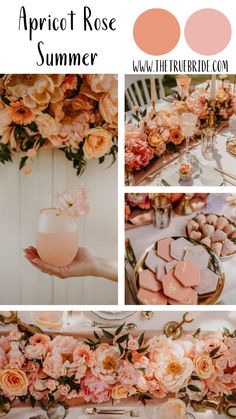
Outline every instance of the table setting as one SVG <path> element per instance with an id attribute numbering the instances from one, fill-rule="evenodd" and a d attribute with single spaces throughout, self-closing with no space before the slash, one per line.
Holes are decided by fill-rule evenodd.
<path id="1" fill-rule="evenodd" d="M 213 194 L 136 194 L 131 193 L 125 195 L 125 251 L 126 304 L 161 305 L 194 305 L 235 304 L 234 291 L 236 287 L 234 272 L 236 250 L 235 241 L 236 219 L 234 195 L 217 193 Z"/>
<path id="2" fill-rule="evenodd" d="M 176 77 L 177 85 L 172 94 L 162 99 L 157 99 L 155 84 L 152 83 L 153 76 L 150 80 L 151 92 L 151 102 L 141 107 L 137 105 L 131 110 L 126 112 L 125 119 L 125 185 L 130 186 L 142 185 L 161 186 L 207 186 L 236 185 L 235 158 L 236 141 L 235 137 L 236 129 L 236 110 L 235 83 L 220 76 L 213 75 L 210 81 L 197 85 L 190 91 L 191 76 L 181 75 Z"/>
<path id="3" fill-rule="evenodd" d="M 193 418 L 211 419 L 225 417 L 235 417 L 235 354 L 236 318 L 234 312 L 212 312 L 210 317 L 203 312 L 156 312 L 152 311 L 102 312 L 20 312 L 0 312 L 0 417 L 23 419 L 96 418 L 139 417 L 153 419 L 176 418 L 180 419 Z M 134 325 L 132 331 L 128 331 L 126 326 L 131 323 Z"/>

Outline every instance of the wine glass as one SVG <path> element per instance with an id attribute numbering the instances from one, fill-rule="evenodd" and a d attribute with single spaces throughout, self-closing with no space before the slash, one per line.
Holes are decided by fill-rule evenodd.
<path id="1" fill-rule="evenodd" d="M 77 252 L 78 246 L 78 233 L 77 222 L 73 217 L 61 214 L 61 211 L 55 208 L 41 209 L 38 223 L 38 227 L 36 245 L 39 256 L 43 262 L 44 262 L 57 267 L 64 267 L 70 264 L 73 260 Z"/>
<path id="2" fill-rule="evenodd" d="M 198 117 L 197 115 L 191 112 L 185 112 L 187 113 L 182 113 L 179 118 L 180 128 L 182 133 L 186 140 L 186 144 L 185 157 L 188 162 L 190 162 L 191 158 L 190 152 L 189 149 L 189 142 L 191 137 L 195 134 L 197 121 Z"/>

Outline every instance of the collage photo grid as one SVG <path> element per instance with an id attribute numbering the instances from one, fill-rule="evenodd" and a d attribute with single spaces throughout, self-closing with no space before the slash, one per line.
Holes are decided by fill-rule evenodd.
<path id="1" fill-rule="evenodd" d="M 138 71 L 96 72 L 96 65 L 80 70 L 51 71 L 0 73 L 0 394 L 0 416 L 12 419 L 117 419 L 130 417 L 146 419 L 207 419 L 236 418 L 236 75 L 223 57 L 235 43 L 232 24 L 234 15 L 214 8 L 195 8 L 183 22 L 173 10 L 143 5 L 142 13 L 133 11 L 132 33 L 126 43 L 133 45 L 134 55 L 147 62 L 173 56 L 180 43 L 184 43 L 187 55 L 217 64 L 223 70 L 191 71 Z M 94 23 L 96 30 L 115 30 L 116 19 L 97 19 Z M 71 10 L 69 17 L 75 19 L 76 14 Z"/>

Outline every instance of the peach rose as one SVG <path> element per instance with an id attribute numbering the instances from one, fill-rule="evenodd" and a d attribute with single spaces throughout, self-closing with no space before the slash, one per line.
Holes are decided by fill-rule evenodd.
<path id="1" fill-rule="evenodd" d="M 18 369 L 5 369 L 0 372 L 0 387 L 2 391 L 11 397 L 18 396 L 24 396 L 27 394 L 28 386 L 28 380 L 26 375 L 22 370 Z"/>
<path id="2" fill-rule="evenodd" d="M 201 356 L 196 356 L 193 361 L 196 374 L 200 377 L 200 378 L 205 379 L 209 378 L 214 372 L 214 366 L 211 358 L 207 355 L 199 355 Z"/>
<path id="3" fill-rule="evenodd" d="M 105 121 L 115 127 L 117 126 L 118 122 L 118 104 L 117 97 L 111 96 L 112 95 L 106 93 L 101 96 L 99 103 L 99 109 L 102 116 Z"/>
<path id="4" fill-rule="evenodd" d="M 117 77 L 116 75 L 108 74 L 92 74 L 90 75 L 86 75 L 86 79 L 92 91 L 98 93 L 107 92 L 111 92 L 117 90 Z"/>
<path id="5" fill-rule="evenodd" d="M 92 128 L 86 132 L 87 136 L 87 137 L 84 144 L 83 149 L 85 157 L 88 160 L 95 158 L 99 158 L 102 157 L 109 152 L 113 144 L 112 139 L 112 134 L 109 132 L 100 127 L 96 128 Z"/>
<path id="6" fill-rule="evenodd" d="M 44 113 L 40 113 L 35 120 L 36 123 L 38 127 L 38 129 L 40 133 L 43 138 L 48 138 L 49 136 L 56 135 L 58 134 L 60 129 L 60 125 L 57 120 L 56 120 L 51 116 L 48 114 Z"/>
<path id="7" fill-rule="evenodd" d="M 112 398 L 116 400 L 124 399 L 127 398 L 132 395 L 136 393 L 136 392 L 135 388 L 130 385 L 121 385 L 117 384 L 119 385 L 115 385 L 112 390 Z"/>
<path id="8" fill-rule="evenodd" d="M 154 147 L 158 147 L 160 143 L 160 141 L 162 141 L 161 135 L 157 132 L 155 132 L 151 133 L 148 137 L 148 142 L 150 146 Z"/>

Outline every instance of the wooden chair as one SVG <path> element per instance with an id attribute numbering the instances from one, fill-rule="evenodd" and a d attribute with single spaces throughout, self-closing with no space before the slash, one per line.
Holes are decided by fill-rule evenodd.
<path id="1" fill-rule="evenodd" d="M 151 91 L 150 80 L 151 74 L 141 74 L 137 75 L 133 74 L 131 75 L 125 75 L 125 91 L 126 107 L 129 111 L 134 106 L 138 105 L 139 106 L 143 106 L 151 102 Z M 163 75 L 155 75 L 155 81 L 157 93 L 157 97 L 162 100 L 165 96 L 165 92 L 163 84 Z"/>

